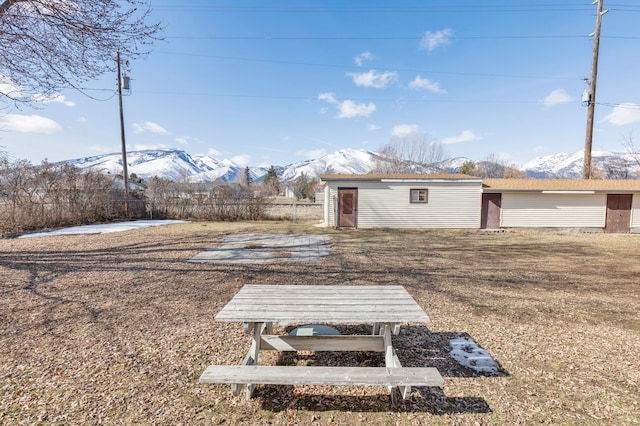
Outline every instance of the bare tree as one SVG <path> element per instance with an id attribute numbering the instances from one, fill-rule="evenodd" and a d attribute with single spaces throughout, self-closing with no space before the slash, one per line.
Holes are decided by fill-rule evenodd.
<path id="1" fill-rule="evenodd" d="M 599 165 L 602 170 L 602 178 L 614 180 L 615 179 L 629 179 L 633 178 L 633 174 L 630 169 L 630 162 L 624 158 L 616 157 L 604 161 Z"/>
<path id="2" fill-rule="evenodd" d="M 630 132 L 629 134 L 623 137 L 623 146 L 625 146 L 633 161 L 636 165 L 640 167 L 640 153 L 634 143 L 633 138 L 633 134 Z"/>
<path id="3" fill-rule="evenodd" d="M 81 84 L 115 68 L 116 51 L 129 60 L 149 53 L 152 43 L 157 40 L 161 27 L 159 23 L 147 24 L 150 11 L 143 0 L 0 0 L 0 100 L 24 104 L 30 104 L 55 95 L 63 88 L 80 88 Z"/>
<path id="4" fill-rule="evenodd" d="M 493 154 L 491 154 L 483 161 L 478 162 L 475 166 L 474 174 L 479 177 L 488 178 L 525 178 L 526 174 L 513 165 L 509 165 L 502 159 Z"/>
<path id="5" fill-rule="evenodd" d="M 423 173 L 429 170 L 434 171 L 434 164 L 443 160 L 445 156 L 445 153 L 441 142 L 434 140 L 427 135 L 420 133 L 416 133 L 402 137 L 395 137 L 380 150 L 381 157 L 377 159 L 373 172 L 382 174 L 405 173 Z"/>

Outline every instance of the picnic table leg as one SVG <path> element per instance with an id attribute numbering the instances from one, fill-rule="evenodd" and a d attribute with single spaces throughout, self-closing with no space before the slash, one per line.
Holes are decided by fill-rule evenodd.
<path id="1" fill-rule="evenodd" d="M 381 324 L 379 323 L 373 323 L 372 331 L 372 335 L 379 335 L 381 330 Z"/>
<path id="2" fill-rule="evenodd" d="M 394 350 L 392 344 L 392 332 L 396 335 L 399 327 L 399 324 L 393 324 L 385 323 L 383 332 L 385 353 L 385 366 L 388 368 L 400 368 L 402 367 L 401 363 Z M 398 393 L 396 389 L 399 391 L 403 399 L 407 399 L 411 392 L 411 386 L 400 386 L 398 387 L 389 387 L 390 397 L 391 395 L 392 404 L 396 405 L 398 401 L 397 399 Z"/>
<path id="3" fill-rule="evenodd" d="M 265 323 L 248 323 L 246 326 L 246 331 L 251 332 L 252 336 L 252 342 L 249 350 L 242 363 L 242 365 L 257 365 L 259 356 L 261 335 L 265 327 Z M 232 384 L 231 388 L 233 396 L 238 396 L 242 390 L 243 384 Z M 250 399 L 252 397 L 255 386 L 254 384 L 247 384 L 246 393 L 246 399 Z"/>

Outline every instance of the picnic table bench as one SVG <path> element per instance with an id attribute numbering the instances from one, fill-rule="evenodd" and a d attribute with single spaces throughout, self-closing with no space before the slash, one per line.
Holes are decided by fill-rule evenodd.
<path id="1" fill-rule="evenodd" d="M 255 384 L 296 385 L 360 385 L 388 387 L 394 405 L 397 401 L 397 389 L 404 399 L 410 395 L 411 386 L 441 387 L 445 382 L 435 367 L 402 367 L 393 347 L 391 335 L 399 333 L 401 323 L 408 322 L 428 323 L 429 318 L 402 286 L 324 286 L 302 285 L 245 285 L 215 317 L 215 321 L 244 323 L 246 332 L 252 335 L 251 345 L 241 365 L 212 365 L 207 367 L 198 380 L 202 383 L 221 383 L 230 384 L 234 395 L 239 395 L 244 385 L 247 385 L 246 398 L 251 398 Z M 385 356 L 385 367 L 334 367 L 266 366 L 258 365 L 260 350 L 295 351 L 382 351 Z M 371 335 L 282 336 L 273 334 L 273 323 L 373 324 Z"/>

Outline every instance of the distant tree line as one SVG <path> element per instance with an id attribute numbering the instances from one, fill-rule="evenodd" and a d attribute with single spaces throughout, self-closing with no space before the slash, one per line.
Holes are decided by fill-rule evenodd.
<path id="1" fill-rule="evenodd" d="M 121 176 L 80 169 L 66 164 L 53 164 L 45 161 L 40 165 L 33 165 L 25 160 L 10 161 L 9 157 L 0 148 L 0 235 L 15 235 L 26 231 L 119 220 L 146 218 L 163 219 L 185 219 L 227 221 L 254 220 L 268 219 L 266 198 L 280 194 L 280 183 L 273 165 L 269 170 L 262 185 L 251 180 L 247 169 L 238 182 L 196 183 L 180 182 L 159 178 L 145 180 L 133 173 L 129 176 L 130 188 L 126 210 L 124 196 L 124 183 Z M 304 175 L 297 180 L 295 192 L 302 198 L 313 192 L 318 179 L 308 179 Z"/>
<path id="2" fill-rule="evenodd" d="M 485 178 L 509 178 L 513 179 L 520 178 L 527 178 L 526 174 L 513 165 L 509 165 L 503 160 L 494 155 L 490 155 L 485 160 L 477 162 L 469 161 L 464 162 L 458 170 L 458 173 Z"/>
<path id="3" fill-rule="evenodd" d="M 114 186 L 114 177 L 91 171 L 83 171 L 68 165 L 55 165 L 46 162 L 37 167 L 24 160 L 10 162 L 5 155 L 0 161 L 0 234 L 10 234 L 29 230 L 101 222 L 118 218 L 123 210 L 123 191 Z M 137 194 L 133 193 L 131 202 L 135 200 Z"/>
<path id="4" fill-rule="evenodd" d="M 238 183 L 226 184 L 216 184 L 176 182 L 166 179 L 154 178 L 145 182 L 145 202 L 149 217 L 159 219 L 191 219 L 225 221 L 258 220 L 265 218 L 265 202 L 263 194 L 247 185 Z"/>

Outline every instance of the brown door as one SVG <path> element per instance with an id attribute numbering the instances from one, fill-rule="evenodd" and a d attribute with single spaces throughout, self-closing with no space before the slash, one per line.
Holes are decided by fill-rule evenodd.
<path id="1" fill-rule="evenodd" d="M 630 217 L 632 201 L 632 194 L 607 194 L 607 206 L 605 232 L 610 233 L 630 233 Z"/>
<path id="2" fill-rule="evenodd" d="M 357 227 L 357 188 L 338 188 L 338 212 L 339 210 L 338 226 L 343 227 Z"/>
<path id="3" fill-rule="evenodd" d="M 482 195 L 481 229 L 500 229 L 501 193 L 487 193 Z"/>

